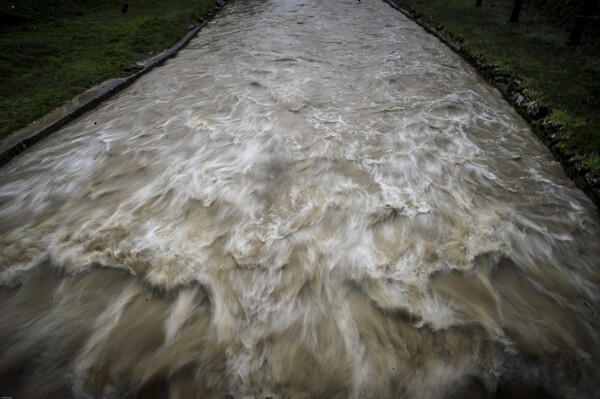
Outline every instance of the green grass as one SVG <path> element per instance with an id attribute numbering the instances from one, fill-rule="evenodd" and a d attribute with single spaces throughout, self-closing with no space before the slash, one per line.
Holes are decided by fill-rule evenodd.
<path id="1" fill-rule="evenodd" d="M 512 5 L 512 0 L 484 0 L 481 8 L 474 7 L 475 0 L 395 0 L 398 5 L 429 17 L 442 27 L 444 32 L 462 40 L 463 49 L 470 54 L 480 54 L 486 61 L 497 65 L 499 70 L 520 80 L 526 96 L 555 111 L 549 117 L 563 123 L 564 129 L 558 133 L 558 144 L 567 152 L 572 153 L 597 176 L 600 176 L 600 41 L 597 25 L 589 27 L 578 46 L 566 45 L 576 11 L 569 7 L 569 1 L 541 0 L 526 2 L 519 24 L 508 23 Z"/>
<path id="2" fill-rule="evenodd" d="M 121 69 L 160 52 L 177 42 L 188 31 L 188 27 L 214 7 L 216 0 L 128 0 L 128 13 L 122 13 L 122 7 L 125 1 L 103 0 L 0 0 L 0 139 L 49 112 L 69 99 L 106 79 L 127 75 Z"/>

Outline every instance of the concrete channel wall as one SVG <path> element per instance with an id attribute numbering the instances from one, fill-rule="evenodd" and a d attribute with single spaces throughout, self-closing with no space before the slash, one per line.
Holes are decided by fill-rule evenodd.
<path id="1" fill-rule="evenodd" d="M 218 0 L 213 10 L 206 15 L 202 22 L 190 29 L 188 33 L 174 45 L 153 57 L 137 63 L 134 67 L 130 68 L 134 73 L 126 77 L 107 80 L 97 85 L 67 102 L 50 113 L 31 123 L 27 126 L 17 131 L 0 141 L 0 167 L 24 151 L 85 113 L 93 109 L 103 101 L 128 87 L 144 74 L 163 63 L 188 44 L 225 5 L 228 0 Z"/>

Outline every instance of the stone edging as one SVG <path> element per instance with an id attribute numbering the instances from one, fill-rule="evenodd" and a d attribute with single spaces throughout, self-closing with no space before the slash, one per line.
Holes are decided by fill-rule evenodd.
<path id="1" fill-rule="evenodd" d="M 553 155 L 556 160 L 560 162 L 568 177 L 595 203 L 596 207 L 600 210 L 600 176 L 594 176 L 588 168 L 575 159 L 575 154 L 563 149 L 557 139 L 557 133 L 564 128 L 560 123 L 546 119 L 551 110 L 538 104 L 526 96 L 520 81 L 498 70 L 498 65 L 487 62 L 479 55 L 473 54 L 463 46 L 461 39 L 443 31 L 443 27 L 438 24 L 432 19 L 422 15 L 412 10 L 408 10 L 400 7 L 392 0 L 382 0 L 397 10 L 435 36 L 474 67 L 486 81 L 499 90 L 502 95 L 530 125 L 538 137 Z"/>
<path id="2" fill-rule="evenodd" d="M 103 101 L 129 86 L 140 77 L 173 56 L 203 29 L 209 20 L 213 18 L 224 6 L 227 0 L 217 0 L 215 8 L 206 15 L 207 20 L 199 19 L 199 25 L 195 26 L 181 39 L 174 45 L 155 56 L 140 62 L 129 68 L 133 73 L 126 77 L 107 80 L 89 89 L 48 114 L 33 122 L 27 126 L 11 134 L 0 141 L 0 167 L 6 164 L 19 154 L 64 126 L 94 108 Z"/>

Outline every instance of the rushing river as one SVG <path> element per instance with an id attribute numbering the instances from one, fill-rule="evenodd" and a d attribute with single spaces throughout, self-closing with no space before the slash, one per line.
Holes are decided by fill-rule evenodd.
<path id="1" fill-rule="evenodd" d="M 381 0 L 240 0 L 231 2 L 178 56 L 0 169 L 0 395 L 18 398 L 456 398 L 597 397 L 600 375 L 600 223 L 597 210 L 566 176 L 515 111 L 460 58 Z"/>

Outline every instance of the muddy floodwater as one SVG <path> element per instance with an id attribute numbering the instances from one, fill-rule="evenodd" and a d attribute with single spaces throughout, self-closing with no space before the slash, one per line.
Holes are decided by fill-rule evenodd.
<path id="1" fill-rule="evenodd" d="M 0 169 L 0 395 L 16 398 L 382 398 L 596 398 L 600 384 L 600 223 L 597 210 L 567 177 L 517 113 L 458 56 L 381 0 L 233 0 L 182 52 L 128 88 Z"/>

